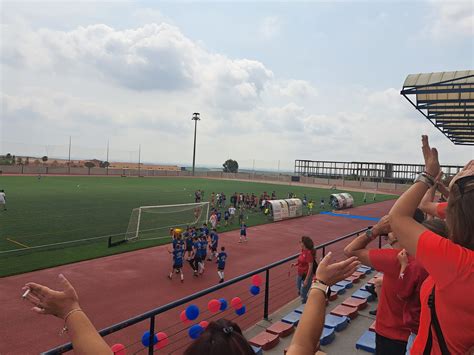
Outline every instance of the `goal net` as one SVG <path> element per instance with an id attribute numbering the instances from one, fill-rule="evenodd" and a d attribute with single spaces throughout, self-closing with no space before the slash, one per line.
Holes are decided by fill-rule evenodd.
<path id="1" fill-rule="evenodd" d="M 200 203 L 195 203 L 171 205 L 151 206 L 144 206 L 133 209 L 130 218 L 125 238 L 126 240 L 131 241 L 139 239 L 155 239 L 169 236 L 169 228 L 186 228 L 186 226 L 199 226 L 208 221 L 209 209 L 209 202 L 202 202 Z"/>

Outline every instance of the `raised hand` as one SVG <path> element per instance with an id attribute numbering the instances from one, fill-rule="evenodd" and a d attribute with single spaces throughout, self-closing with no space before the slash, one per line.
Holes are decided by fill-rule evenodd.
<path id="1" fill-rule="evenodd" d="M 329 252 L 320 262 L 316 271 L 316 279 L 322 281 L 327 285 L 331 286 L 340 281 L 346 278 L 352 274 L 361 264 L 356 257 L 352 257 L 340 262 L 329 264 L 332 256 L 332 252 Z"/>
<path id="2" fill-rule="evenodd" d="M 62 285 L 62 291 L 57 291 L 36 283 L 29 282 L 22 289 L 31 291 L 24 297 L 35 306 L 31 309 L 40 314 L 50 314 L 63 319 L 72 309 L 80 309 L 78 296 L 75 290 L 66 278 L 62 274 L 58 275 Z"/>
<path id="3" fill-rule="evenodd" d="M 436 148 L 431 148 L 429 144 L 428 137 L 427 135 L 422 135 L 422 150 L 424 158 L 425 164 L 425 171 L 434 178 L 439 174 L 440 168 L 438 157 L 438 152 Z"/>

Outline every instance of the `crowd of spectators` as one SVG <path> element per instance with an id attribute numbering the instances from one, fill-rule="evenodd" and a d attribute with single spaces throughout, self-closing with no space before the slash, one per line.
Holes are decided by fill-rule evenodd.
<path id="1" fill-rule="evenodd" d="M 302 250 L 297 266 L 302 266 L 298 279 L 298 289 L 306 306 L 287 352 L 288 355 L 314 355 L 324 324 L 326 303 L 330 293 L 330 286 L 348 277 L 362 263 L 384 273 L 377 290 L 379 301 L 376 319 L 376 354 L 474 354 L 474 232 L 474 160 L 470 161 L 450 182 L 448 187 L 442 184 L 437 149 L 429 147 L 428 136 L 422 136 L 422 149 L 426 168 L 415 180 L 414 184 L 396 201 L 389 214 L 385 216 L 373 227 L 349 243 L 344 251 L 348 259 L 331 264 L 331 253 L 327 254 L 315 269 L 316 261 L 312 252 L 312 244 L 304 236 L 301 240 Z M 79 306 L 77 294 L 67 280 L 61 276 L 64 287 L 63 291 L 56 291 L 34 283 L 25 284 L 25 298 L 34 304 L 33 311 L 42 314 L 50 314 L 63 319 L 71 337 L 76 354 L 110 354 L 111 350 L 95 329 Z M 210 323 L 206 330 L 184 353 L 191 355 L 198 354 L 253 354 L 238 325 L 225 320 Z M 385 249 L 369 248 L 370 242 L 384 235 L 389 243 Z M 440 191 L 445 202 L 435 202 L 436 190 Z"/>

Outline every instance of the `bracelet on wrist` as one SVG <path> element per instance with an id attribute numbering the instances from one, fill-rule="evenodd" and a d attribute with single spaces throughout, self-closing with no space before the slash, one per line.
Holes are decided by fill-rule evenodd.
<path id="1" fill-rule="evenodd" d="M 64 326 L 59 333 L 60 336 L 64 335 L 63 334 L 68 332 L 68 329 L 66 323 L 68 319 L 73 313 L 78 312 L 83 312 L 83 310 L 79 308 L 75 308 L 68 312 L 64 318 Z"/>

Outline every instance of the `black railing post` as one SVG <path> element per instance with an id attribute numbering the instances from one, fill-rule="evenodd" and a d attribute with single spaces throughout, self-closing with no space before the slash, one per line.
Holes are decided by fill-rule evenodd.
<path id="1" fill-rule="evenodd" d="M 149 337 L 148 355 L 153 355 L 154 350 L 154 343 L 153 338 L 154 340 L 155 322 L 155 316 L 151 316 L 153 317 L 150 317 Z"/>
<path id="2" fill-rule="evenodd" d="M 322 256 L 324 259 L 325 255 L 325 246 L 323 246 L 322 251 Z"/>
<path id="3" fill-rule="evenodd" d="M 379 244 L 378 242 L 379 246 L 379 250 L 380 249 L 382 248 L 382 236 L 379 236 Z"/>
<path id="4" fill-rule="evenodd" d="M 264 319 L 267 320 L 268 320 L 268 313 L 269 295 L 269 274 L 270 270 L 268 269 L 267 268 L 266 273 L 265 287 L 264 304 Z"/>

